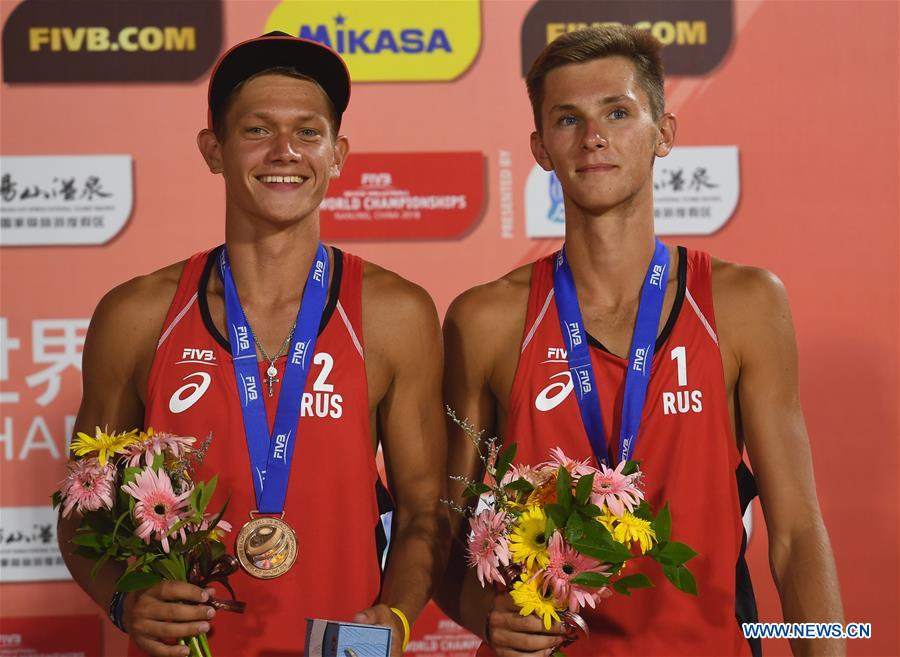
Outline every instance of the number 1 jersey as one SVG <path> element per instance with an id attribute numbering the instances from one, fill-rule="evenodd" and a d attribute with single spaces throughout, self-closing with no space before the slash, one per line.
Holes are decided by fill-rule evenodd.
<path id="1" fill-rule="evenodd" d="M 711 294 L 711 261 L 708 254 L 679 248 L 676 302 L 658 339 L 634 459 L 642 463 L 646 498 L 656 511 L 668 501 L 672 517 L 672 539 L 687 543 L 700 554 L 687 564 L 695 576 L 699 593 L 696 597 L 677 590 L 665 578 L 660 567 L 646 558 L 628 563 L 626 573 L 644 572 L 656 588 L 633 591 L 630 596 L 616 594 L 583 612 L 592 633 L 564 650 L 569 655 L 747 655 L 757 648 L 743 638 L 740 622 L 756 621 L 756 607 L 744 557 L 746 539 L 742 522 L 743 511 L 755 492 L 752 477 L 743 462 L 731 430 Z M 558 446 L 571 458 L 595 461 L 582 422 L 559 323 L 553 291 L 553 254 L 534 263 L 524 337 L 509 404 L 506 442 L 518 442 L 517 463 L 535 464 L 548 460 L 550 448 Z M 610 452 L 617 455 L 627 361 L 610 353 L 590 335 L 590 350 Z"/>

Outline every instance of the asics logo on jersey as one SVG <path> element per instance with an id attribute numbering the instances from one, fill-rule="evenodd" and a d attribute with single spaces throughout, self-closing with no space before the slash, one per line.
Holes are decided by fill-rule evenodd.
<path id="1" fill-rule="evenodd" d="M 250 344 L 247 326 L 240 326 L 232 324 L 232 326 L 238 346 L 239 354 L 250 350 Z"/>
<path id="2" fill-rule="evenodd" d="M 299 342 L 295 344 L 291 358 L 292 364 L 300 366 L 305 369 L 306 367 L 306 354 L 310 341 L 303 342 Z"/>
<path id="3" fill-rule="evenodd" d="M 581 330 L 577 322 L 571 322 L 566 324 L 570 344 L 572 347 L 580 345 L 582 342 Z"/>
<path id="4" fill-rule="evenodd" d="M 645 348 L 636 348 L 632 365 L 632 370 L 639 372 L 645 376 L 647 373 L 647 367 L 648 361 L 647 356 L 650 350 L 650 346 L 649 343 Z"/>
<path id="5" fill-rule="evenodd" d="M 275 441 L 274 456 L 277 460 L 281 460 L 282 462 L 287 463 L 287 442 L 290 435 L 290 431 L 288 434 L 276 434 Z"/>
<path id="6" fill-rule="evenodd" d="M 552 410 L 561 404 L 574 388 L 570 372 L 565 371 L 550 376 L 551 379 L 561 378 L 564 380 L 554 382 L 549 385 L 539 392 L 535 400 L 535 408 L 540 411 L 547 412 Z"/>
<path id="7" fill-rule="evenodd" d="M 169 403 L 169 409 L 171 413 L 178 414 L 184 412 L 194 405 L 204 394 L 209 387 L 211 380 L 211 376 L 205 372 L 196 372 L 186 376 L 183 380 L 199 377 L 201 382 L 189 382 L 177 389 L 170 398 Z"/>
<path id="8" fill-rule="evenodd" d="M 246 407 L 250 402 L 256 400 L 258 396 L 257 382 L 255 376 L 242 376 L 241 378 L 243 387 L 244 397 L 244 401 L 243 405 Z"/>
<path id="9" fill-rule="evenodd" d="M 663 265 L 656 264 L 653 268 L 650 279 L 650 284 L 659 288 L 662 289 L 663 285 L 663 279 L 665 272 L 666 267 Z"/>

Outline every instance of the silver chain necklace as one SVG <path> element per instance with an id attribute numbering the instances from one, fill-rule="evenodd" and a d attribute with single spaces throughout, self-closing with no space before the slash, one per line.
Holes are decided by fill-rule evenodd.
<path id="1" fill-rule="evenodd" d="M 296 327 L 296 317 L 288 334 L 283 342 L 274 357 L 270 358 L 250 326 L 250 331 L 256 346 L 266 361 L 268 361 L 269 365 L 266 371 L 266 383 L 269 397 L 273 397 L 273 384 L 280 381 L 277 377 L 278 371 L 275 365 L 275 361 L 282 355 L 287 353 L 287 348 L 291 341 Z"/>

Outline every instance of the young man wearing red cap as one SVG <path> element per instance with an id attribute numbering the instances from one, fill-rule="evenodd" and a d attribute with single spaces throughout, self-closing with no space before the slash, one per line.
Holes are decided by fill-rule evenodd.
<path id="1" fill-rule="evenodd" d="M 445 323 L 445 398 L 461 417 L 518 445 L 516 463 L 534 465 L 547 460 L 551 448 L 560 447 L 569 458 L 614 466 L 626 458 L 641 461 L 646 499 L 658 510 L 667 501 L 671 507 L 673 540 L 685 542 L 700 554 L 687 564 L 696 579 L 698 596 L 684 594 L 666 581 L 660 568 L 643 560 L 629 563 L 627 573 L 645 572 L 655 588 L 605 598 L 598 589 L 584 590 L 597 604 L 581 611 L 591 633 L 565 648 L 566 655 L 758 655 L 760 644 L 744 638 L 741 623 L 756 621 L 756 608 L 744 555 L 747 538 L 740 520 L 758 485 L 768 530 L 770 562 L 786 620 L 794 622 L 841 622 L 842 614 L 834 563 L 816 497 L 807 437 L 798 398 L 796 345 L 783 285 L 768 272 L 712 259 L 705 253 L 665 246 L 654 237 L 653 160 L 668 154 L 675 140 L 676 118 L 664 109 L 660 44 L 646 32 L 620 26 L 571 32 L 548 45 L 528 72 L 527 83 L 535 120 L 531 149 L 540 167 L 557 175 L 565 198 L 566 240 L 562 250 L 461 295 L 450 307 Z M 486 640 L 478 654 L 547 656 L 567 638 L 559 622 L 546 629 L 538 616 L 521 617 L 509 594 L 483 589 L 464 563 L 466 526 L 460 521 L 446 580 L 438 597 L 446 612 Z M 469 440 L 455 429 L 450 435 L 449 472 L 480 478 L 479 460 Z M 797 654 L 840 654 L 841 640 L 796 641 L 792 646 Z M 745 445 L 754 469 L 752 476 L 742 458 Z M 450 496 L 462 503 L 460 487 Z"/>
<path id="2" fill-rule="evenodd" d="M 436 310 L 426 291 L 388 271 L 320 243 L 318 209 L 331 179 L 339 175 L 348 152 L 348 140 L 337 132 L 351 93 L 349 75 L 339 55 L 317 43 L 273 32 L 230 49 L 216 65 L 209 85 L 209 127 L 198 134 L 198 146 L 211 172 L 224 176 L 226 197 L 225 245 L 118 286 L 104 297 L 93 316 L 84 352 L 84 393 L 76 427 L 91 434 L 96 425 L 121 430 L 143 425 L 180 435 L 213 436 L 196 478 L 218 477 L 218 503 L 230 500 L 225 518 L 233 525 L 241 568 L 229 581 L 247 611 L 217 619 L 207 591 L 187 583 L 166 582 L 139 593 L 113 594 L 122 564 L 109 564 L 92 580 L 90 563 L 70 553 L 76 520 L 61 521 L 61 549 L 76 580 L 131 638 L 131 653 L 164 656 L 188 654 L 175 640 L 210 630 L 214 655 L 302 654 L 306 617 L 380 624 L 394 628 L 393 654 L 398 655 L 413 620 L 430 596 L 433 570 L 440 567 L 446 542 L 445 512 L 440 503 L 444 474 L 444 432 L 440 401 L 441 339 Z M 374 457 L 380 441 L 391 495 L 380 485 Z M 387 539 L 382 514 L 393 504 L 389 554 L 382 574 Z"/>

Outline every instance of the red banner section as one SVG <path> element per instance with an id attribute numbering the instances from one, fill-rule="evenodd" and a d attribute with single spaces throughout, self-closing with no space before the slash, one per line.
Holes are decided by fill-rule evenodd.
<path id="1" fill-rule="evenodd" d="M 320 211 L 322 237 L 326 240 L 375 240 L 448 239 L 461 237 L 481 218 L 485 199 L 485 168 L 483 155 L 479 152 L 436 152 L 432 153 L 351 153 L 339 179 L 332 182 Z"/>
<path id="2" fill-rule="evenodd" d="M 0 657 L 101 657 L 101 618 L 95 614 L 74 616 L 25 617 L 0 618 Z"/>

